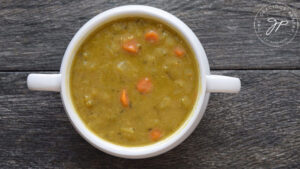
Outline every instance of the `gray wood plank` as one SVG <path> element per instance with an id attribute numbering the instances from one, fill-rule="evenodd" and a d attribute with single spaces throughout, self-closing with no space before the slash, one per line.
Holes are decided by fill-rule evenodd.
<path id="1" fill-rule="evenodd" d="M 161 8 L 172 13 L 177 16 L 189 25 L 201 41 L 207 53 L 212 69 L 300 69 L 300 34 L 298 33 L 292 43 L 280 48 L 272 48 L 260 42 L 255 33 L 253 26 L 254 18 L 257 12 L 261 7 L 270 3 L 270 1 L 252 0 L 254 1 L 242 0 L 203 0 L 195 1 L 183 0 L 185 1 L 178 0 L 167 2 L 162 0 L 154 1 L 143 0 L 141 1 L 132 1 L 122 0 L 113 1 L 103 0 L 99 1 L 89 0 L 60 1 L 52 0 L 43 1 L 41 0 L 6 0 L 0 2 L 0 70 L 58 70 L 65 50 L 72 37 L 81 26 L 91 18 L 97 14 L 111 8 L 122 5 L 133 4 L 143 4 Z M 300 15 L 300 3 L 296 0 L 286 0 L 284 1 Z"/>
<path id="2" fill-rule="evenodd" d="M 241 71 L 214 71 L 213 73 L 240 77 L 242 81 L 242 91 L 238 94 L 212 94 L 206 114 L 194 133 L 183 143 L 171 151 L 157 157 L 141 160 L 129 160 L 113 157 L 95 149 L 80 137 L 72 127 L 63 109 L 59 93 L 43 92 L 33 92 L 28 90 L 25 83 L 28 72 L 12 72 L 0 73 L 0 136 L 0 168 L 123 168 L 254 168 L 299 168 L 300 151 L 300 120 L 299 116 L 300 110 L 300 70 L 281 70 L 273 71 L 267 70 L 263 71 L 259 70 Z"/>

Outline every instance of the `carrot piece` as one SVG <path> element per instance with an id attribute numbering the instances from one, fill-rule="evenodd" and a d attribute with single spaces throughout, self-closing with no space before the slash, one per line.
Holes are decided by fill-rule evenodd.
<path id="1" fill-rule="evenodd" d="M 175 53 L 177 57 L 182 58 L 185 54 L 185 53 L 184 49 L 180 47 L 176 47 L 174 50 L 174 54 Z"/>
<path id="2" fill-rule="evenodd" d="M 152 141 L 156 141 L 160 139 L 162 136 L 162 132 L 158 129 L 152 129 L 150 132 L 150 137 Z"/>
<path id="3" fill-rule="evenodd" d="M 121 93 L 120 100 L 123 106 L 124 107 L 128 107 L 129 105 L 129 100 L 128 96 L 127 91 L 126 89 L 123 89 Z"/>
<path id="4" fill-rule="evenodd" d="M 139 92 L 143 94 L 149 93 L 152 89 L 153 86 L 151 81 L 148 77 L 144 77 L 146 78 L 142 78 L 137 84 L 136 87 Z"/>
<path id="5" fill-rule="evenodd" d="M 125 41 L 122 46 L 124 50 L 130 53 L 137 53 L 139 49 L 138 46 L 137 42 L 133 39 L 131 40 Z"/>
<path id="6" fill-rule="evenodd" d="M 148 31 L 145 35 L 145 39 L 150 42 L 153 43 L 158 41 L 159 40 L 159 36 L 158 33 L 152 30 Z"/>

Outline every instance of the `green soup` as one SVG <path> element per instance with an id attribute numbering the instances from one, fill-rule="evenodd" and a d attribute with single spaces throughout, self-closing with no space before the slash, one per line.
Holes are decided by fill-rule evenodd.
<path id="1" fill-rule="evenodd" d="M 103 26 L 91 34 L 83 43 L 77 52 L 71 68 L 70 85 L 70 89 L 72 100 L 77 112 L 81 119 L 90 130 L 98 136 L 112 143 L 124 146 L 142 146 L 155 143 L 173 134 L 185 121 L 191 112 L 197 96 L 199 85 L 197 63 L 194 55 L 184 40 L 174 31 L 164 24 L 151 20 L 140 18 L 129 18 L 114 21 Z"/>

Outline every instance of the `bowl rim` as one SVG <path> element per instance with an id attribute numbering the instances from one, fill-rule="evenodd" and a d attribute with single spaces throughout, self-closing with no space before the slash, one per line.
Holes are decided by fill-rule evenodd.
<path id="1" fill-rule="evenodd" d="M 125 158 L 131 158 L 135 159 L 152 157 L 168 151 L 183 142 L 194 130 L 200 121 L 206 108 L 209 98 L 209 94 L 206 90 L 206 75 L 210 74 L 209 66 L 206 54 L 201 43 L 191 29 L 183 22 L 175 16 L 161 9 L 143 5 L 126 5 L 107 10 L 95 16 L 83 25 L 74 36 L 68 46 L 65 52 L 60 69 L 61 77 L 61 95 L 64 107 L 69 118 L 73 126 L 76 130 L 85 140 L 98 149 L 112 155 Z M 97 136 L 87 128 L 76 112 L 76 111 L 72 103 L 69 88 L 69 73 L 75 53 L 84 40 L 95 30 L 105 24 L 114 20 L 127 17 L 143 17 L 155 20 L 166 24 L 182 36 L 190 46 L 191 49 L 194 53 L 198 64 L 199 76 L 199 84 L 201 84 L 194 107 L 190 115 L 181 127 L 174 133 L 168 137 L 156 143 L 138 147 L 127 147 L 114 144 L 107 141 Z"/>

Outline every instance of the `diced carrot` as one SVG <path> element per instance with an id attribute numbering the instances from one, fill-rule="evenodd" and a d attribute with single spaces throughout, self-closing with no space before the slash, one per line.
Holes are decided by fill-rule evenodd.
<path id="1" fill-rule="evenodd" d="M 131 40 L 125 41 L 122 46 L 124 50 L 130 53 L 137 53 L 139 49 L 138 46 L 137 42 L 133 39 Z"/>
<path id="2" fill-rule="evenodd" d="M 175 53 L 177 57 L 182 58 L 185 54 L 185 53 L 184 49 L 180 47 L 176 47 L 174 50 L 174 54 Z"/>
<path id="3" fill-rule="evenodd" d="M 153 86 L 151 81 L 148 77 L 144 77 L 146 78 L 142 78 L 137 84 L 136 87 L 139 92 L 143 94 L 149 93 L 152 89 Z"/>
<path id="4" fill-rule="evenodd" d="M 152 30 L 148 31 L 145 35 L 145 39 L 150 42 L 153 43 L 158 41 L 159 40 L 159 36 L 158 33 Z"/>
<path id="5" fill-rule="evenodd" d="M 162 132 L 158 129 L 152 129 L 150 132 L 150 137 L 152 141 L 156 141 L 160 139 L 162 136 Z"/>
<path id="6" fill-rule="evenodd" d="M 121 93 L 120 100 L 123 106 L 124 107 L 128 107 L 129 105 L 129 100 L 128 96 L 127 91 L 126 89 L 123 89 Z"/>

